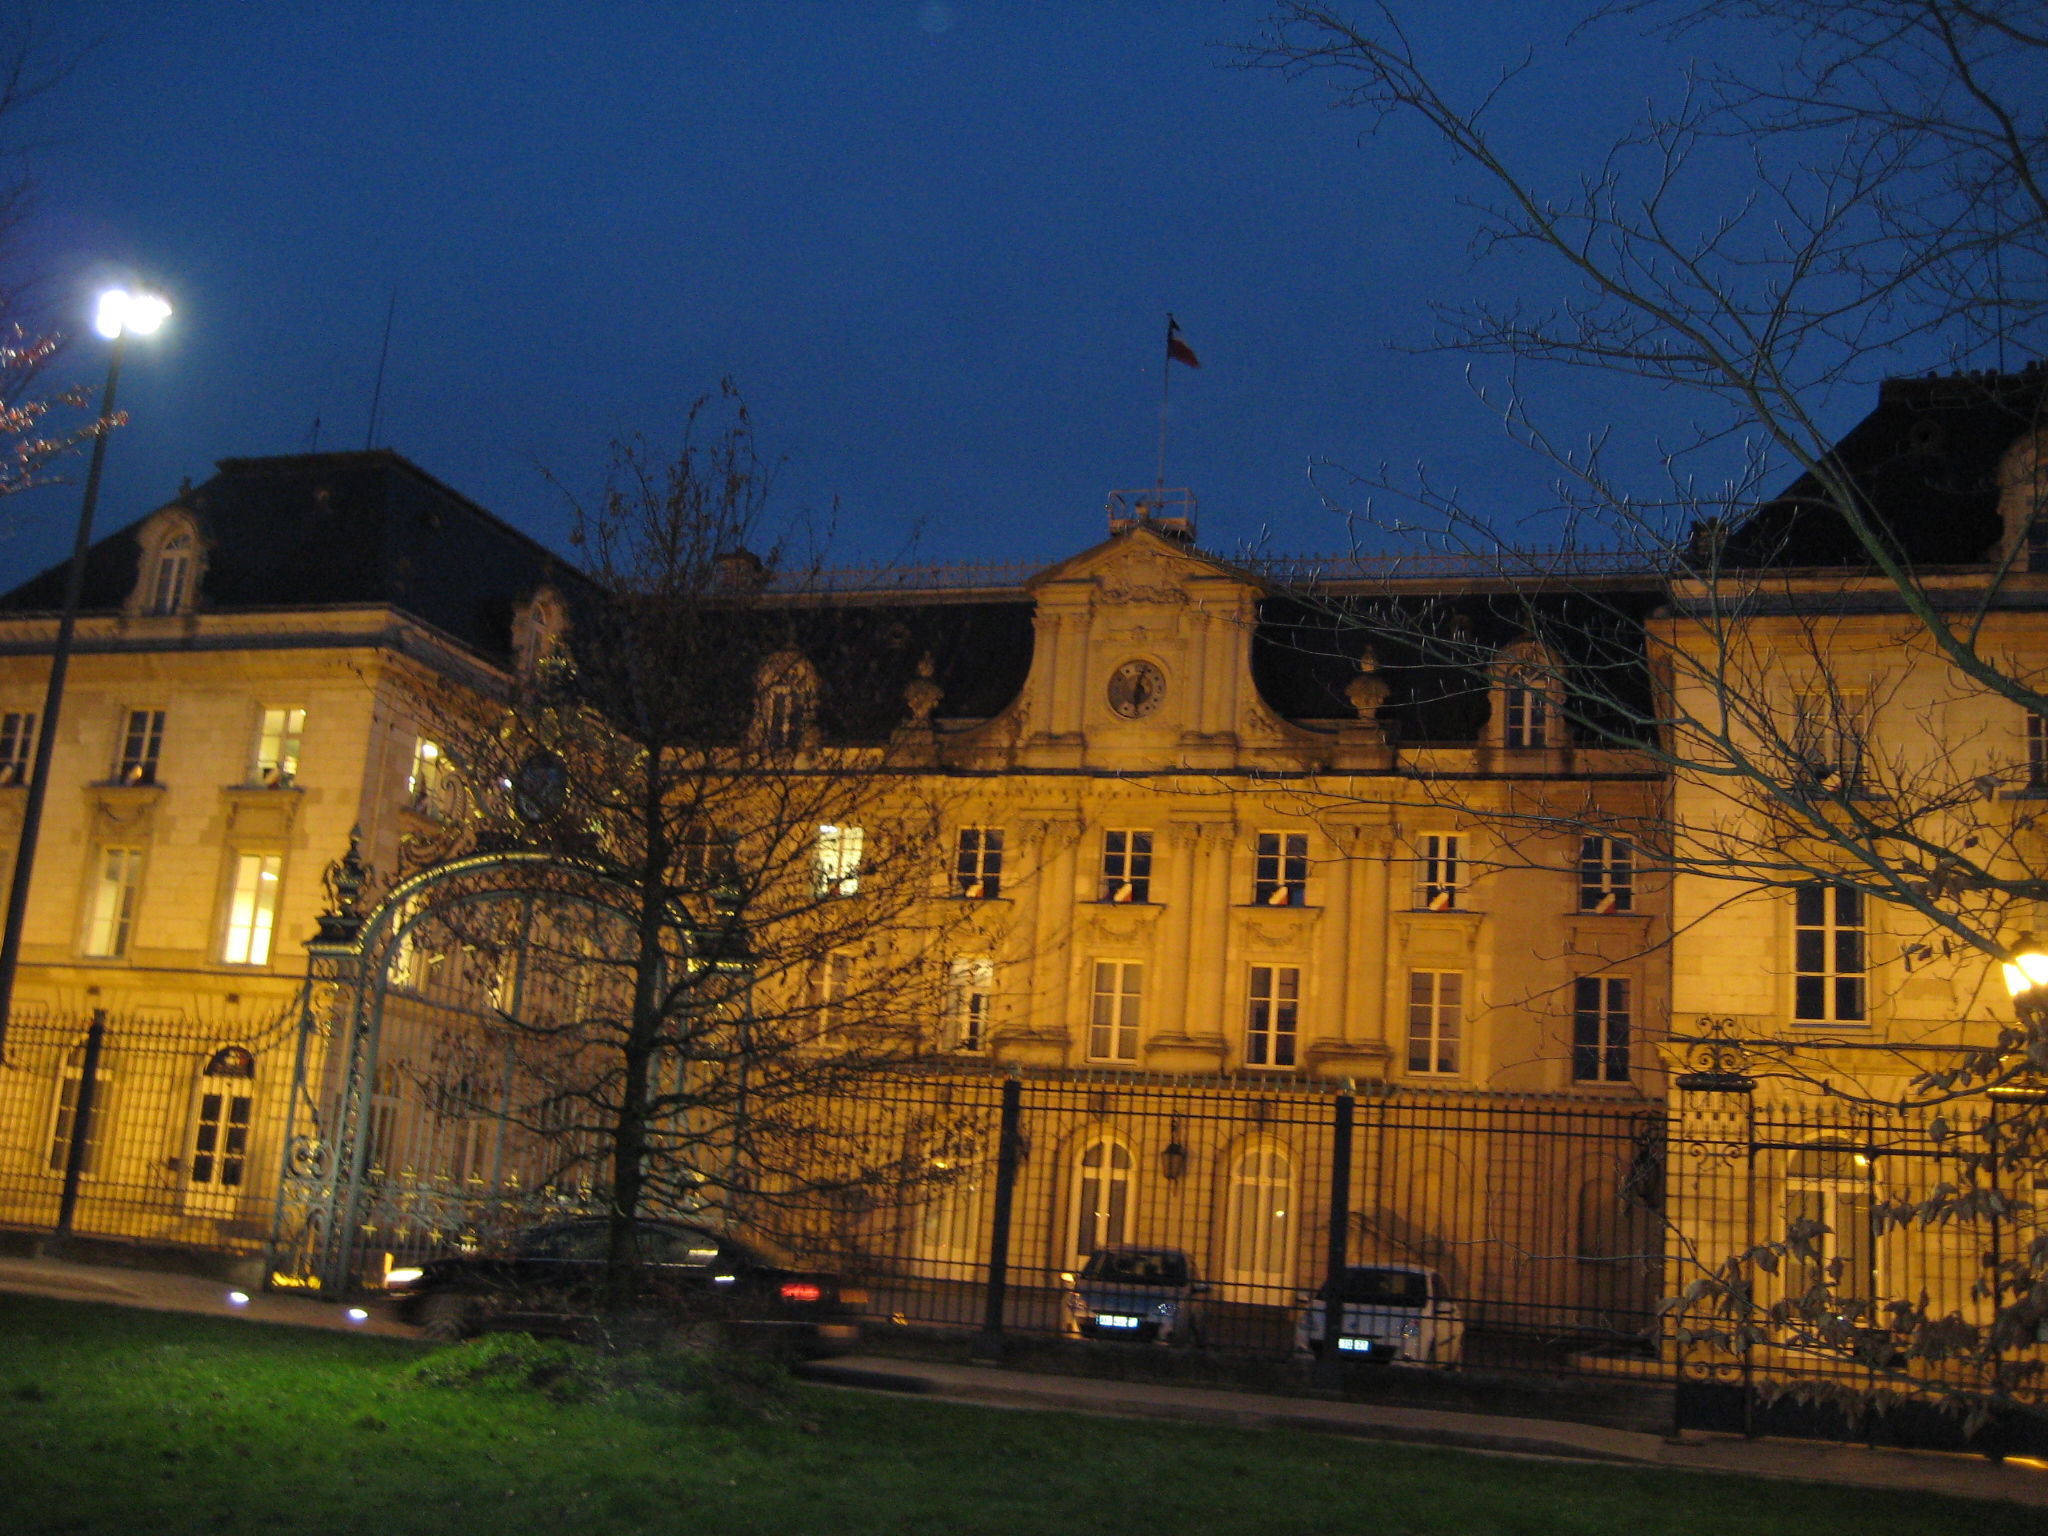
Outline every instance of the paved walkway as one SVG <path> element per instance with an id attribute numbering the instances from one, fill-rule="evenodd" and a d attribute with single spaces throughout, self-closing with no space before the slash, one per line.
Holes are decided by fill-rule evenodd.
<path id="1" fill-rule="evenodd" d="M 811 1379 L 843 1386 L 914 1393 L 989 1405 L 1061 1410 L 1344 1435 L 1453 1447 L 1490 1453 L 1553 1457 L 1880 1488 L 1918 1489 L 1972 1499 L 2003 1500 L 2048 1508 L 2048 1462 L 2014 1459 L 1998 1465 L 1975 1457 L 1776 1439 L 1758 1439 L 1690 1433 L 1680 1441 L 1643 1433 L 1565 1422 L 1022 1372 L 1006 1368 L 952 1365 L 877 1357 L 848 1357 L 807 1367 Z M 0 1258 L 0 1290 L 245 1318 L 258 1322 L 416 1338 L 415 1330 L 375 1314 L 356 1321 L 340 1306 L 306 1297 L 252 1293 L 239 1303 L 230 1284 L 191 1276 L 31 1259 Z"/>

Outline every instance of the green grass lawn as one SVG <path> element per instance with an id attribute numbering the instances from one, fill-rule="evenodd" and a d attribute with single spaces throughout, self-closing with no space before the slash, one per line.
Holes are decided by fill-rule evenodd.
<path id="1" fill-rule="evenodd" d="M 355 1536 L 491 1531 L 547 1536 L 586 1532 L 895 1532 L 1182 1536 L 1216 1533 L 1656 1533 L 1661 1536 L 1855 1532 L 1860 1536 L 1969 1530 L 1975 1536 L 2041 1531 L 2041 1511 L 1932 1498 L 1594 1466 L 1525 1462 L 1306 1435 L 994 1410 L 801 1387 L 779 1394 L 634 1389 L 594 1396 L 513 1386 L 433 1385 L 425 1348 L 385 1339 L 0 1295 L 0 1531 L 16 1536 L 47 1532 L 348 1532 Z"/>

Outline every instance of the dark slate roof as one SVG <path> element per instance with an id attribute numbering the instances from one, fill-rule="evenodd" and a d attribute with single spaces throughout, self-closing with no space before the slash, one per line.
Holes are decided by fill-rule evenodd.
<path id="1" fill-rule="evenodd" d="M 1583 726 L 1595 726 L 1605 739 L 1642 740 L 1652 700 L 1642 636 L 1642 621 L 1662 600 L 1661 586 L 1647 582 L 1595 591 L 1506 589 L 1433 595 L 1406 591 L 1313 598 L 1273 597 L 1261 603 L 1252 648 L 1252 671 L 1262 697 L 1282 716 L 1297 720 L 1352 720 L 1356 714 L 1345 693 L 1368 643 L 1390 695 L 1378 718 L 1403 742 L 1454 745 L 1479 741 L 1493 706 L 1488 664 L 1506 646 L 1532 636 L 1556 656 L 1567 681 L 1568 709 Z"/>
<path id="2" fill-rule="evenodd" d="M 198 603 L 206 611 L 229 611 L 341 606 L 389 606 L 426 622 L 485 655 L 503 661 L 509 654 L 512 611 L 545 582 L 558 586 L 574 608 L 588 593 L 588 583 L 551 551 L 389 450 L 220 460 L 214 477 L 169 502 L 192 513 L 209 548 Z M 128 598 L 138 575 L 137 531 L 146 517 L 98 541 L 89 553 L 82 606 L 87 612 L 117 610 Z M 0 611 L 55 611 L 61 604 L 65 568 L 59 564 L 0 597 Z"/>
<path id="3" fill-rule="evenodd" d="M 1980 563 L 2001 538 L 1996 477 L 2000 459 L 2017 438 L 2038 423 L 2048 371 L 2039 362 L 2018 373 L 1979 373 L 1886 380 L 1875 408 L 1830 450 L 1907 561 L 1923 567 Z M 1781 494 L 1753 511 L 1728 537 L 1723 562 L 1732 566 L 1811 567 L 1867 565 L 1868 557 L 1810 475 L 1802 475 Z"/>

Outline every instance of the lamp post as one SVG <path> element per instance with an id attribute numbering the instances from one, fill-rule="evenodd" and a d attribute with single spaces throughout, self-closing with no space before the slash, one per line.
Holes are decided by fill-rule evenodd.
<path id="1" fill-rule="evenodd" d="M 113 289 L 100 294 L 94 324 L 99 334 L 111 341 L 108 372 L 94 429 L 94 441 L 65 589 L 42 712 L 37 724 L 35 753 L 9 892 L 4 929 L 0 934 L 0 1065 L 5 1063 L 5 1047 L 27 901 L 84 576 L 106 447 L 128 335 L 152 335 L 172 313 L 170 303 L 153 293 Z"/>

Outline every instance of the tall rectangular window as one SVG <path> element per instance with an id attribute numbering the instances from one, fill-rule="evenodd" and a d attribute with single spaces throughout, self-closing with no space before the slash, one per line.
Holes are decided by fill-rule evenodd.
<path id="1" fill-rule="evenodd" d="M 306 710 L 294 707 L 269 707 L 264 709 L 258 733 L 251 782 L 274 787 L 283 787 L 293 783 L 299 770 L 300 743 L 305 722 Z"/>
<path id="2" fill-rule="evenodd" d="M 154 616 L 178 615 L 186 609 L 192 568 L 192 540 L 189 534 L 175 536 L 167 542 L 158 556 L 147 612 Z"/>
<path id="3" fill-rule="evenodd" d="M 422 815 L 439 816 L 446 814 L 452 779 L 448 761 L 441 745 L 430 738 L 416 737 L 405 787 L 410 809 Z"/>
<path id="4" fill-rule="evenodd" d="M 1245 1060 L 1248 1067 L 1289 1068 L 1295 1066 L 1300 988 L 1300 968 L 1289 966 L 1252 966 L 1250 973 Z"/>
<path id="5" fill-rule="evenodd" d="M 1409 977 L 1408 1042 L 1407 1070 L 1412 1074 L 1433 1075 L 1455 1075 L 1461 1070 L 1462 994 L 1462 972 L 1414 970 Z"/>
<path id="6" fill-rule="evenodd" d="M 1633 906 L 1634 850 L 1629 841 L 1605 836 L 1584 836 L 1582 842 L 1579 864 L 1579 908 L 1581 912 L 1604 914 L 1632 912 Z"/>
<path id="7" fill-rule="evenodd" d="M 245 853 L 235 856 L 226 933 L 221 959 L 228 964 L 264 965 L 269 962 L 280 889 L 282 856 L 274 853 Z"/>
<path id="8" fill-rule="evenodd" d="M 947 1014 L 942 1042 L 944 1049 L 964 1053 L 981 1053 L 987 1051 L 993 1001 L 994 975 L 993 961 L 985 956 L 954 959 L 948 969 L 946 1006 Z"/>
<path id="9" fill-rule="evenodd" d="M 32 712 L 7 712 L 0 715 L 0 786 L 19 786 L 28 783 L 33 763 L 36 714 Z"/>
<path id="10" fill-rule="evenodd" d="M 162 710 L 136 709 L 125 713 L 119 752 L 115 765 L 114 777 L 117 782 L 133 784 L 155 784 L 157 778 L 165 715 Z"/>
<path id="11" fill-rule="evenodd" d="M 1863 1023 L 1866 1019 L 1866 962 L 1864 898 L 1860 890 L 1822 882 L 1811 882 L 1795 888 L 1794 1020 L 1815 1023 Z"/>
<path id="12" fill-rule="evenodd" d="M 84 1078 L 86 1047 L 82 1042 L 67 1053 L 60 1076 L 47 1161 L 50 1170 L 60 1172 L 67 1168 Z M 83 1144 L 80 1171 L 88 1176 L 96 1171 L 98 1149 L 107 1143 L 108 1117 L 112 1107 L 112 1075 L 104 1052 L 95 1065 L 93 1099 Z"/>
<path id="13" fill-rule="evenodd" d="M 1547 744 L 1547 710 L 1545 696 L 1540 690 L 1523 682 L 1512 682 L 1503 691 L 1503 744 L 1510 749 L 1541 749 Z"/>
<path id="14" fill-rule="evenodd" d="M 1630 1076 L 1630 980 L 1619 976 L 1577 977 L 1574 986 L 1572 1077 L 1575 1082 L 1627 1082 Z"/>
<path id="15" fill-rule="evenodd" d="M 853 993 L 853 955 L 835 951 L 820 958 L 816 975 L 817 997 L 822 1028 L 828 1032 L 840 1030 L 848 1023 L 849 1000 Z"/>
<path id="16" fill-rule="evenodd" d="M 1824 792 L 1852 796 L 1861 792 L 1868 727 L 1868 695 L 1862 689 L 1813 689 L 1796 693 L 1792 700 L 1791 745 L 1796 760 L 1795 772 L 1805 783 Z"/>
<path id="17" fill-rule="evenodd" d="M 1099 961 L 1094 964 L 1088 1052 L 1089 1060 L 1128 1062 L 1137 1060 L 1138 1028 L 1142 993 L 1143 963 L 1130 961 Z"/>
<path id="18" fill-rule="evenodd" d="M 1308 839 L 1305 833 L 1264 832 L 1256 835 L 1253 903 L 1257 905 L 1279 907 L 1298 907 L 1306 904 L 1306 884 L 1308 868 Z"/>
<path id="19" fill-rule="evenodd" d="M 99 958 L 117 958 L 125 955 L 130 937 L 141 872 L 142 849 L 133 847 L 106 847 L 99 850 L 89 902 L 85 954 Z"/>
<path id="20" fill-rule="evenodd" d="M 965 899 L 992 899 L 1000 895 L 1004 834 L 1000 827 L 962 827 L 958 834 L 956 865 L 956 892 Z"/>
<path id="21" fill-rule="evenodd" d="M 864 828 L 822 824 L 817 829 L 814 859 L 815 890 L 819 896 L 851 896 L 858 892 L 860 863 L 864 844 Z"/>
<path id="22" fill-rule="evenodd" d="M 2048 790 L 2048 718 L 2030 712 L 2026 718 L 2027 777 L 2025 786 L 2032 791 Z M 0 744 L 4 744 L 4 737 L 0 737 Z M 32 727 L 33 717 L 28 717 Z M 7 782 L 21 782 L 17 779 Z"/>
<path id="23" fill-rule="evenodd" d="M 1149 891 L 1152 869 L 1153 835 L 1150 831 L 1132 830 L 1109 830 L 1104 833 L 1101 900 L 1110 903 L 1147 904 L 1150 899 Z"/>
<path id="24" fill-rule="evenodd" d="M 1455 910 L 1461 906 L 1461 893 L 1466 874 L 1462 850 L 1462 833 L 1425 833 L 1415 839 L 1416 859 L 1414 905 L 1417 909 L 1434 911 Z"/>

